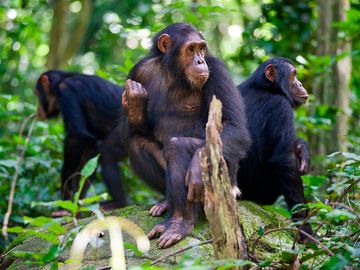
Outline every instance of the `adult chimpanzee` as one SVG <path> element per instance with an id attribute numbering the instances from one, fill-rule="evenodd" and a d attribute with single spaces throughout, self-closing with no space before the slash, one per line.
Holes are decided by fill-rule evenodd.
<path id="1" fill-rule="evenodd" d="M 79 178 L 76 173 L 80 171 L 84 164 L 97 153 L 101 154 L 100 161 L 104 181 L 115 203 L 103 206 L 115 206 L 120 207 L 127 204 L 117 165 L 118 161 L 127 155 L 125 140 L 127 132 L 127 125 L 126 116 L 121 106 L 121 96 L 123 92 L 122 88 L 100 77 L 56 70 L 51 70 L 42 74 L 36 83 L 35 94 L 39 97 L 38 112 L 38 117 L 42 119 L 54 117 L 61 112 L 65 124 L 66 134 L 64 145 L 64 162 L 62 170 L 62 199 L 71 199 L 78 188 Z"/>
<path id="2" fill-rule="evenodd" d="M 220 99 L 223 105 L 223 131 L 221 135 L 224 147 L 223 153 L 228 166 L 231 179 L 235 185 L 239 160 L 245 157 L 250 145 L 250 137 L 246 128 L 243 102 L 224 64 L 208 53 L 207 45 L 203 37 L 193 26 L 183 23 L 176 23 L 167 27 L 155 35 L 153 45 L 149 55 L 136 64 L 130 73 L 125 86 L 125 92 L 123 96 L 123 106 L 127 109 L 131 131 L 129 155 L 134 169 L 144 180 L 152 181 L 157 180 L 159 187 L 166 188 L 166 193 L 169 204 L 169 217 L 163 222 L 155 226 L 148 235 L 150 239 L 162 234 L 156 244 L 160 248 L 165 248 L 179 241 L 192 230 L 198 214 L 200 203 L 203 199 L 204 193 L 199 160 L 199 150 L 203 146 L 205 137 L 205 129 L 208 113 L 209 105 L 213 95 Z"/>
<path id="3" fill-rule="evenodd" d="M 247 121 L 253 143 L 247 157 L 241 160 L 238 173 L 238 185 L 242 193 L 242 199 L 265 204 L 272 204 L 282 193 L 290 209 L 297 204 L 305 203 L 302 183 L 300 173 L 304 173 L 307 169 L 309 155 L 306 143 L 302 140 L 295 138 L 294 120 L 293 109 L 305 103 L 308 97 L 306 90 L 296 76 L 296 69 L 291 61 L 285 58 L 273 58 L 261 64 L 248 80 L 238 86 L 243 97 L 246 108 Z M 293 219 L 304 218 L 307 211 L 293 213 Z M 310 226 L 304 229 L 310 230 Z M 299 161 L 299 168 L 296 162 Z"/>

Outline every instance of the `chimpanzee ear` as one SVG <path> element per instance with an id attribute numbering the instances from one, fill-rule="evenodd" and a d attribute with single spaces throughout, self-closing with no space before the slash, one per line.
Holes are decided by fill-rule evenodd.
<path id="1" fill-rule="evenodd" d="M 158 39 L 157 45 L 160 51 L 164 53 L 167 53 L 169 50 L 171 46 L 171 39 L 169 35 L 167 34 L 162 34 Z"/>
<path id="2" fill-rule="evenodd" d="M 276 69 L 274 65 L 272 64 L 270 64 L 266 66 L 265 71 L 265 75 L 268 80 L 272 82 L 275 82 L 276 78 Z"/>
<path id="3" fill-rule="evenodd" d="M 40 81 L 42 84 L 44 88 L 45 93 L 48 94 L 50 93 L 50 83 L 47 75 L 43 74 L 42 76 L 41 74 Z"/>

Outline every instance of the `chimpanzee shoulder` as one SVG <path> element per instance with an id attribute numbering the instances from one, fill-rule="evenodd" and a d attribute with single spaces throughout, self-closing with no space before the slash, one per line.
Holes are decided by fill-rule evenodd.
<path id="1" fill-rule="evenodd" d="M 227 67 L 223 62 L 216 58 L 212 56 L 208 56 L 206 59 L 209 69 L 210 75 L 208 80 L 204 86 L 204 93 L 208 98 L 208 106 L 214 94 L 223 104 L 223 119 L 228 120 L 230 119 L 236 123 L 241 124 L 244 122 L 242 117 L 244 108 L 242 98 L 238 92 L 234 83 L 231 77 Z"/>

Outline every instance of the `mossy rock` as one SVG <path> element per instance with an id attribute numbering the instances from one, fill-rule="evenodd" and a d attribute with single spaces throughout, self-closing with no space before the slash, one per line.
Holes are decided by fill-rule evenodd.
<path id="1" fill-rule="evenodd" d="M 252 202 L 242 201 L 239 205 L 240 212 L 245 234 L 249 248 L 251 251 L 253 242 L 258 236 L 258 231 L 260 227 L 268 229 L 282 227 L 288 222 L 285 218 L 277 213 L 270 210 L 266 210 L 262 207 Z M 174 252 L 184 247 L 205 241 L 211 238 L 210 230 L 207 222 L 204 218 L 196 226 L 192 234 L 172 247 L 167 249 L 160 250 L 156 248 L 156 240 L 151 240 L 151 248 L 149 252 L 142 255 L 138 255 L 130 249 L 126 249 L 126 259 L 127 267 L 138 265 L 151 261 L 163 256 Z M 52 244 L 38 237 L 33 237 L 25 239 L 21 235 L 15 240 L 16 246 L 12 245 L 11 250 L 0 264 L 0 269 L 49 269 L 49 266 L 30 266 L 25 264 L 23 259 L 17 258 L 12 255 L 13 251 L 47 253 Z M 280 259 L 281 251 L 291 249 L 293 239 L 289 233 L 285 231 L 279 231 L 263 236 L 255 247 L 255 253 L 258 259 L 274 261 Z M 163 220 L 163 217 L 158 218 L 150 217 L 148 211 L 149 207 L 141 206 L 130 206 L 125 208 L 112 211 L 106 212 L 106 216 L 120 216 L 129 219 L 141 227 L 146 232 L 150 231 L 155 224 Z M 89 245 L 86 250 L 83 265 L 94 265 L 98 268 L 107 266 L 111 254 L 108 236 L 105 231 L 105 235 L 101 241 L 103 242 L 100 247 L 94 248 Z M 206 244 L 195 247 L 188 251 L 192 256 L 201 258 L 204 260 L 212 260 L 214 252 L 211 244 Z M 162 266 L 169 267 L 180 259 L 182 254 L 171 257 L 161 264 Z M 134 243 L 134 239 L 130 236 L 124 233 L 124 241 L 130 243 Z M 61 260 L 64 261 L 69 257 L 69 247 L 61 256 Z M 93 218 L 81 220 L 81 224 L 88 224 Z M 69 230 L 72 226 L 67 227 Z"/>

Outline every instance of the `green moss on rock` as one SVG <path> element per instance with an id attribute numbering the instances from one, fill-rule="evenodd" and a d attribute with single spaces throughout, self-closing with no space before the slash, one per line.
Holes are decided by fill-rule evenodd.
<path id="1" fill-rule="evenodd" d="M 239 203 L 239 209 L 244 231 L 250 251 L 253 242 L 258 236 L 259 227 L 268 229 L 273 228 L 283 227 L 287 221 L 284 217 L 270 210 L 266 210 L 260 206 L 251 202 L 243 201 Z M 132 250 L 126 249 L 126 260 L 128 266 L 138 265 L 174 252 L 184 247 L 196 244 L 211 238 L 210 229 L 204 217 L 197 225 L 192 234 L 171 248 L 160 250 L 156 249 L 156 240 L 151 241 L 151 248 L 148 253 L 140 256 L 135 254 Z M 280 258 L 282 250 L 290 249 L 292 244 L 292 239 L 289 233 L 285 231 L 281 231 L 263 236 L 255 247 L 255 254 L 260 259 L 276 260 Z M 51 246 L 49 242 L 37 237 L 32 237 L 25 240 L 24 236 L 19 236 L 16 241 L 16 245 L 12 251 L 6 256 L 4 261 L 0 265 L 0 269 L 6 266 L 9 269 L 29 269 L 29 267 L 23 264 L 22 259 L 16 258 L 12 255 L 14 251 L 35 251 L 41 253 L 46 253 Z M 111 211 L 104 213 L 108 216 L 120 216 L 129 219 L 141 227 L 146 233 L 152 229 L 154 225 L 163 220 L 163 217 L 157 218 L 151 217 L 148 212 L 149 207 L 145 206 L 130 206 L 125 208 Z M 105 237 L 100 240 L 97 247 L 88 246 L 85 253 L 84 265 L 95 265 L 99 267 L 108 265 L 108 261 L 111 256 L 108 234 L 105 233 Z M 214 252 L 212 246 L 209 244 L 195 247 L 189 251 L 193 257 L 198 257 L 204 260 L 212 260 Z M 178 262 L 182 254 L 171 257 L 161 265 L 168 266 L 174 262 Z M 130 243 L 135 244 L 135 240 L 124 232 L 124 241 Z M 67 260 L 69 253 L 69 247 L 61 256 L 61 260 Z M 95 218 L 88 218 L 81 221 L 81 224 L 86 224 Z M 32 267 L 32 269 L 42 269 L 43 267 Z"/>

